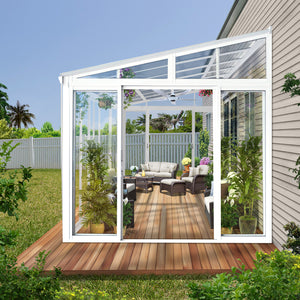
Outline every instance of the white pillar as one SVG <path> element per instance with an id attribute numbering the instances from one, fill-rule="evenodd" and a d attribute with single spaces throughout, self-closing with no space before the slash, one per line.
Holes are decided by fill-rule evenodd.
<path id="1" fill-rule="evenodd" d="M 149 110 L 146 111 L 145 129 L 145 162 L 148 163 L 149 161 L 149 133 L 150 117 Z"/>
<path id="2" fill-rule="evenodd" d="M 192 167 L 196 166 L 195 165 L 195 112 L 196 111 L 192 110 Z"/>
<path id="3" fill-rule="evenodd" d="M 108 146 L 108 151 L 110 158 L 108 162 L 109 168 L 112 168 L 112 157 L 111 159 L 112 151 L 112 109 L 109 109 L 109 129 Z"/>

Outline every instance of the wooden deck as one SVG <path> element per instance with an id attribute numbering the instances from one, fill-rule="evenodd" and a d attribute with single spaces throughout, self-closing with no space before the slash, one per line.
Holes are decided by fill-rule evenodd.
<path id="1" fill-rule="evenodd" d="M 133 229 L 128 229 L 125 238 L 134 239 L 213 239 L 213 231 L 210 227 L 204 211 L 203 194 L 193 195 L 188 192 L 184 195 L 170 196 L 168 192 L 164 192 L 160 193 L 159 186 L 155 185 L 153 192 L 146 193 L 140 190 L 137 191 L 137 199 L 135 202 L 135 225 Z"/>
<path id="2" fill-rule="evenodd" d="M 34 265 L 37 254 L 42 250 L 51 251 L 46 260 L 45 272 L 53 270 L 53 266 L 60 267 L 65 275 L 78 274 L 176 274 L 209 273 L 213 274 L 231 270 L 231 266 L 239 266 L 238 258 L 245 264 L 246 268 L 252 268 L 256 250 L 269 253 L 276 248 L 273 244 L 199 244 L 191 243 L 187 244 L 149 243 L 62 243 L 62 223 L 60 222 L 20 255 L 18 259 L 18 264 L 24 262 L 26 266 L 30 267 Z M 165 193 L 158 197 L 159 190 L 155 188 L 153 193 L 141 193 L 137 200 L 135 208 L 135 228 L 127 233 L 128 238 L 203 238 L 212 237 L 212 231 L 209 227 L 205 216 L 201 210 L 201 195 L 195 196 L 189 193 L 185 196 L 179 196 L 171 197 Z"/>

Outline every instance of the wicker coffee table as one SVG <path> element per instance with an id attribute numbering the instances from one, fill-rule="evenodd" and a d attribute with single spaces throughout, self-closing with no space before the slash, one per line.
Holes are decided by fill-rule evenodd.
<path id="1" fill-rule="evenodd" d="M 153 181 L 154 177 L 152 176 L 136 176 L 136 187 L 138 187 L 142 189 L 146 192 L 150 191 L 147 189 L 151 188 L 151 193 L 153 190 Z"/>
<path id="2" fill-rule="evenodd" d="M 185 196 L 186 192 L 186 186 L 185 181 L 180 180 L 176 179 L 162 179 L 160 183 L 160 192 L 162 192 L 162 190 L 167 190 L 171 195 L 172 196 L 175 194 L 180 193 L 184 193 Z"/>

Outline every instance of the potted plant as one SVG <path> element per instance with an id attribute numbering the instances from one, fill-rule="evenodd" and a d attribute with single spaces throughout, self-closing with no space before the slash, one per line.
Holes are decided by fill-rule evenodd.
<path id="1" fill-rule="evenodd" d="M 86 167 L 88 173 L 86 189 L 81 192 L 81 198 L 82 202 L 80 215 L 83 219 L 83 225 L 87 226 L 91 224 L 91 233 L 104 233 L 105 224 L 113 227 L 116 223 L 116 208 L 112 202 L 110 197 L 111 189 L 111 185 L 107 180 L 107 174 L 108 166 L 107 164 L 108 158 L 104 151 L 104 148 L 94 141 L 90 139 L 81 150 L 83 153 L 82 165 Z"/>
<path id="2" fill-rule="evenodd" d="M 228 198 L 221 201 L 221 233 L 224 234 L 232 234 L 233 228 L 235 226 L 238 224 L 238 219 L 239 217 L 237 208 L 234 201 Z"/>
<path id="3" fill-rule="evenodd" d="M 213 91 L 211 90 L 205 89 L 203 89 L 199 91 L 199 96 L 206 96 L 211 97 L 209 96 L 213 94 Z"/>
<path id="4" fill-rule="evenodd" d="M 190 165 L 191 163 L 191 159 L 188 157 L 184 157 L 182 160 L 182 165 L 184 166 L 185 170 L 184 172 L 187 173 L 189 172 Z"/>
<path id="5" fill-rule="evenodd" d="M 132 173 L 132 176 L 135 176 L 138 171 L 138 166 L 131 166 L 130 169 Z"/>
<path id="6" fill-rule="evenodd" d="M 229 198 L 234 200 L 237 198 L 239 203 L 243 205 L 243 216 L 240 216 L 239 221 L 239 226 L 241 234 L 254 234 L 256 231 L 257 223 L 257 219 L 253 214 L 254 206 L 262 196 L 261 188 L 262 178 L 262 148 L 260 144 L 262 139 L 262 136 L 250 136 L 249 139 L 236 146 L 235 152 L 236 156 L 232 156 L 233 165 L 236 169 L 236 173 L 232 172 L 228 173 L 229 187 Z"/>
<path id="7" fill-rule="evenodd" d="M 98 100 L 98 104 L 99 108 L 106 109 L 104 110 L 110 109 L 115 102 L 114 103 L 113 97 L 105 93 L 104 93 L 100 96 L 102 97 L 100 97 L 95 100 Z"/>

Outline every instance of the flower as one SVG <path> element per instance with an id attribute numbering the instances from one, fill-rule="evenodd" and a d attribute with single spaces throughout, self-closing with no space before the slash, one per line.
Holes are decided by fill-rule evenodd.
<path id="1" fill-rule="evenodd" d="M 205 90 L 200 90 L 199 92 L 199 96 L 208 96 L 208 97 L 213 94 L 213 91 L 211 90 L 207 90 L 203 89 Z"/>
<path id="2" fill-rule="evenodd" d="M 128 202 L 128 198 L 127 197 L 123 199 L 124 204 L 126 205 Z"/>
<path id="3" fill-rule="evenodd" d="M 182 165 L 186 166 L 184 165 L 190 165 L 191 163 L 191 159 L 188 157 L 184 157 L 182 160 Z"/>
<path id="4" fill-rule="evenodd" d="M 131 171 L 136 172 L 137 172 L 138 168 L 137 166 L 131 166 L 130 169 Z"/>
<path id="5" fill-rule="evenodd" d="M 210 161 L 209 157 L 203 157 L 200 162 L 200 165 L 207 165 L 211 162 Z"/>

